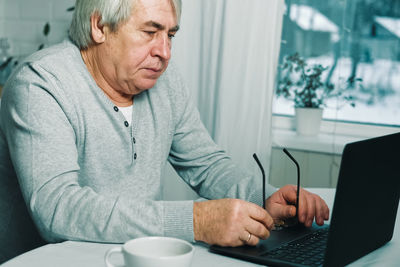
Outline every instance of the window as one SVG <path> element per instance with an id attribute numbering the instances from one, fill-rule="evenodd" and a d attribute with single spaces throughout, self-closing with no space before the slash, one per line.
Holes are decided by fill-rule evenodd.
<path id="1" fill-rule="evenodd" d="M 323 77 L 324 81 L 344 89 L 352 96 L 355 107 L 337 98 L 332 98 L 327 101 L 323 116 L 325 121 L 329 121 L 394 127 L 400 127 L 400 1 L 396 0 L 286 0 L 287 9 L 284 19 L 279 63 L 282 63 L 285 56 L 298 52 L 309 64 L 318 63 L 328 68 Z M 279 115 L 290 116 L 294 114 L 293 102 L 281 97 L 274 97 L 274 114 Z M 353 86 L 355 79 L 361 79 L 360 86 Z"/>

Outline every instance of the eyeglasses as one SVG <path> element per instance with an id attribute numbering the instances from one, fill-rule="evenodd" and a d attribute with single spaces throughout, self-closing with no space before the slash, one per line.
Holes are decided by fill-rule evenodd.
<path id="1" fill-rule="evenodd" d="M 295 205 L 296 209 L 296 213 L 295 217 L 286 219 L 284 223 L 282 224 L 285 226 L 293 226 L 298 224 L 298 210 L 299 204 L 300 184 L 300 168 L 298 163 L 285 147 L 284 149 L 283 147 L 283 152 L 293 161 L 296 166 L 297 172 L 297 184 L 296 201 Z M 265 178 L 265 173 L 263 167 L 256 154 L 254 152 L 253 157 L 257 163 L 261 171 L 262 175 L 262 183 L 263 187 L 262 191 L 263 203 L 263 208 L 265 208 L 265 199 L 266 201 L 265 192 L 265 183 L 266 185 Z M 281 226 L 283 225 L 278 225 Z"/>

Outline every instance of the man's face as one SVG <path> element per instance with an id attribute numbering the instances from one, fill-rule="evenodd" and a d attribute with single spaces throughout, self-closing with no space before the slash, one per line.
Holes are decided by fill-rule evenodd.
<path id="1" fill-rule="evenodd" d="M 126 23 L 120 26 L 116 32 L 112 33 L 108 30 L 103 48 L 99 52 L 99 60 L 101 60 L 101 71 L 108 84 L 114 89 L 120 93 L 128 95 L 138 94 L 144 90 L 152 88 L 155 84 L 157 80 L 166 69 L 171 55 L 171 40 L 177 31 L 178 27 L 174 9 L 171 5 L 170 0 L 138 0 L 130 18 Z"/>

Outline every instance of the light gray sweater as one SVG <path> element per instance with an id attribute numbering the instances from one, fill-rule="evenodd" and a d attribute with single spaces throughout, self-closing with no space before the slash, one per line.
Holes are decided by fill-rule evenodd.
<path id="1" fill-rule="evenodd" d="M 134 97 L 132 124 L 126 122 L 124 116 L 96 84 L 82 60 L 79 49 L 69 41 L 38 52 L 22 63 L 5 86 L 0 113 L 0 165 L 0 179 L 14 179 L 17 175 L 25 199 L 37 226 L 45 239 L 52 242 L 63 240 L 83 240 L 101 242 L 122 242 L 138 236 L 151 235 L 171 236 L 193 241 L 193 201 L 162 201 L 161 196 L 161 171 L 168 160 L 182 178 L 204 198 L 211 199 L 230 197 L 244 199 L 260 204 L 262 200 L 260 178 L 255 178 L 237 167 L 228 156 L 215 145 L 200 120 L 198 112 L 189 99 L 185 88 L 174 66 L 170 65 L 154 87 Z M 269 187 L 270 194 L 274 188 Z"/>

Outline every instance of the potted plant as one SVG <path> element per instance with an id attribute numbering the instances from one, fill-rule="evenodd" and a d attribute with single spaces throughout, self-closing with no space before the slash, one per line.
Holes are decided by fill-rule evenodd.
<path id="1" fill-rule="evenodd" d="M 278 82 L 277 93 L 277 97 L 282 96 L 290 100 L 294 101 L 297 133 L 303 135 L 314 135 L 318 134 L 326 99 L 333 97 L 341 97 L 348 102 L 354 107 L 353 96 L 343 94 L 344 90 L 339 89 L 335 90 L 335 85 L 322 81 L 322 74 L 330 67 L 325 67 L 320 64 L 314 64 L 310 66 L 307 63 L 298 53 L 294 53 L 285 57 L 281 66 L 280 78 Z M 361 79 L 356 79 L 356 81 L 361 81 Z"/>

